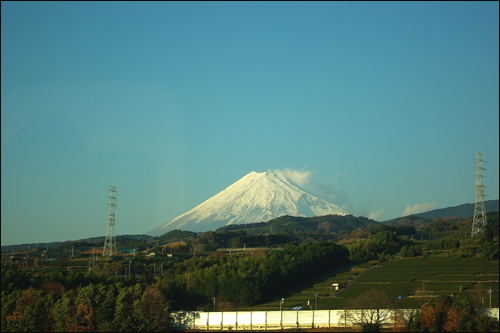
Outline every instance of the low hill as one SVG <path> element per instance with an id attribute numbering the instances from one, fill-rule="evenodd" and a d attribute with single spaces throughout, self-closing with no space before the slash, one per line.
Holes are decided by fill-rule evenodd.
<path id="1" fill-rule="evenodd" d="M 321 233 L 328 232 L 342 233 L 341 232 L 349 233 L 359 228 L 376 227 L 379 223 L 364 217 L 356 217 L 352 215 L 326 215 L 324 216 L 307 217 L 291 216 L 282 216 L 271 220 L 267 222 L 247 224 L 248 225 L 231 225 L 220 228 L 216 231 L 230 231 L 250 229 L 259 229 L 260 232 L 271 231 L 277 233 L 282 233 L 291 231 L 308 232 L 317 232 Z"/>
<path id="2" fill-rule="evenodd" d="M 432 220 L 442 218 L 450 217 L 467 219 L 473 217 L 475 204 L 473 203 L 469 203 L 456 206 L 443 208 L 429 211 L 422 213 L 414 214 L 411 216 L 428 220 Z M 499 211 L 499 199 L 495 200 L 491 200 L 485 201 L 485 209 L 487 213 L 492 212 Z M 409 218 L 409 216 L 405 216 L 407 217 L 402 217 L 385 221 L 382 223 L 390 223 L 395 222 L 402 219 Z"/>
<path id="3" fill-rule="evenodd" d="M 416 214 L 416 216 L 428 219 L 432 219 L 449 217 L 456 217 L 469 218 L 474 215 L 474 210 L 475 204 L 470 203 L 468 204 L 464 204 L 457 206 L 438 209 L 422 213 Z M 486 212 L 499 211 L 499 200 L 489 200 L 485 202 L 485 206 Z"/>
<path id="4" fill-rule="evenodd" d="M 383 222 L 385 224 L 392 226 L 413 226 L 418 231 L 422 231 L 432 224 L 438 223 L 442 230 L 442 224 L 451 225 L 455 226 L 450 230 L 470 229 L 472 221 L 467 220 L 471 220 L 474 214 L 474 208 L 475 204 L 464 204 L 458 206 L 439 209 L 427 212 L 398 218 Z M 485 202 L 485 210 L 488 215 L 499 211 L 499 200 L 490 200 Z M 491 221 L 489 217 L 487 221 Z M 431 229 L 435 229 L 433 226 Z"/>
<path id="5" fill-rule="evenodd" d="M 41 243 L 27 243 L 16 245 L 1 246 L 1 250 L 9 252 L 14 251 L 24 250 L 28 248 L 37 248 L 56 249 L 62 244 L 76 242 L 95 243 L 104 242 L 106 237 L 104 236 L 99 236 L 97 237 L 91 237 L 83 239 L 75 240 L 70 240 L 57 242 Z M 142 240 L 149 241 L 153 239 L 153 237 L 148 235 L 140 234 L 134 235 L 117 235 L 116 238 L 117 242 L 123 242 L 129 240 Z"/>
<path id="6" fill-rule="evenodd" d="M 396 227 L 401 226 L 411 226 L 415 227 L 416 230 L 419 231 L 423 230 L 426 226 L 432 222 L 432 221 L 433 220 L 414 215 L 409 215 L 411 216 L 406 216 L 384 222 L 382 223 L 387 225 Z"/>

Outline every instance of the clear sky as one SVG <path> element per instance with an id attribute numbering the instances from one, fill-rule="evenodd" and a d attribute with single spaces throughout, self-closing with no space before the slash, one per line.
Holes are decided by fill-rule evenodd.
<path id="1" fill-rule="evenodd" d="M 112 185 L 117 189 L 116 234 L 142 234 L 182 214 L 221 191 L 252 171 L 285 170 L 299 178 L 308 190 L 356 214 L 382 221 L 416 212 L 474 202 L 475 164 L 476 152 L 483 153 L 487 199 L 499 199 L 499 2 L 343 2 L 199 3 L 143 2 L 1 2 L 1 245 L 70 240 L 106 235 L 108 186 Z"/>

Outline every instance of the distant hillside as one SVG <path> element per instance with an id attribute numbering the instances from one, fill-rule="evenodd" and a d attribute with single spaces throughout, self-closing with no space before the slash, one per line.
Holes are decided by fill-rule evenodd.
<path id="1" fill-rule="evenodd" d="M 251 224 L 252 225 L 233 225 L 222 227 L 216 231 L 231 231 L 250 228 L 260 228 L 268 230 L 272 228 L 273 232 L 280 233 L 291 231 L 313 232 L 317 232 L 321 233 L 326 232 L 344 232 L 349 233 L 359 228 L 366 228 L 379 225 L 379 223 L 364 217 L 356 217 L 352 215 L 327 215 L 323 216 L 308 217 L 288 216 L 282 216 L 271 220 L 267 222 Z"/>
<path id="2" fill-rule="evenodd" d="M 469 218 L 474 215 L 474 210 L 475 204 L 471 203 L 469 204 L 465 204 L 453 207 L 449 207 L 430 211 L 424 213 L 416 214 L 414 215 L 428 219 L 442 218 L 447 217 L 458 217 Z M 485 206 L 486 212 L 499 211 L 499 200 L 489 200 L 485 202 Z"/>
<path id="3" fill-rule="evenodd" d="M 81 239 L 73 241 L 68 240 L 66 241 L 55 242 L 43 243 L 28 243 L 15 245 L 1 246 L 1 251 L 12 251 L 10 250 L 16 251 L 23 250 L 28 248 L 41 248 L 54 249 L 58 248 L 60 244 L 68 242 L 72 242 L 79 241 L 88 243 L 105 242 L 105 236 L 99 236 L 97 237 L 90 237 L 85 239 Z M 116 236 L 117 242 L 122 242 L 129 239 L 138 240 L 144 240 L 149 241 L 153 239 L 153 237 L 148 235 L 140 234 L 135 235 L 120 235 Z"/>
<path id="4" fill-rule="evenodd" d="M 432 220 L 428 219 L 419 216 L 413 215 L 409 215 L 411 216 L 407 216 L 391 220 L 384 222 L 383 223 L 393 227 L 404 226 L 411 226 L 415 227 L 416 230 L 419 231 L 423 230 L 428 224 L 432 222 Z"/>
<path id="5" fill-rule="evenodd" d="M 391 226 L 401 226 L 405 225 L 414 226 L 418 231 L 423 230 L 432 222 L 438 219 L 452 219 L 447 222 L 452 222 L 463 221 L 472 218 L 474 214 L 474 208 L 475 204 L 465 204 L 457 206 L 438 209 L 422 213 L 398 218 L 382 222 Z M 485 202 L 485 206 L 486 212 L 499 212 L 499 200 L 490 200 Z"/>

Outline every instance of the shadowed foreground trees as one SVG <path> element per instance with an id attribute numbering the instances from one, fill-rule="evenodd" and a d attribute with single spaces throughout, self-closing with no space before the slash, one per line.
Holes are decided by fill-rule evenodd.
<path id="1" fill-rule="evenodd" d="M 467 298 L 463 298 L 453 299 L 447 296 L 443 296 L 436 298 L 430 298 L 429 302 L 423 302 L 416 314 L 412 316 L 407 320 L 402 313 L 393 312 L 393 309 L 398 308 L 398 300 L 391 295 L 381 290 L 373 289 L 367 292 L 347 301 L 345 305 L 346 310 L 345 315 L 348 320 L 363 327 L 363 332 L 373 332 L 380 331 L 381 323 L 391 318 L 394 320 L 393 331 L 400 332 L 485 332 L 498 331 L 498 322 L 481 313 L 484 308 L 478 308 Z"/>
<path id="2" fill-rule="evenodd" d="M 349 253 L 345 247 L 329 242 L 319 242 L 309 244 L 288 245 L 281 251 L 236 253 L 232 255 L 217 255 L 206 257 L 192 257 L 188 260 L 166 263 L 162 275 L 144 269 L 142 276 L 137 281 L 134 275 L 120 276 L 107 275 L 95 269 L 83 272 L 59 270 L 52 272 L 25 270 L 13 265 L 2 266 L 2 314 L 1 331 L 165 331 L 167 327 L 168 310 L 192 309 L 212 303 L 212 296 L 227 304 L 250 305 L 263 296 L 274 295 L 283 291 L 309 277 L 347 262 Z"/>
<path id="3" fill-rule="evenodd" d="M 445 296 L 433 299 L 428 303 L 423 303 L 416 315 L 410 317 L 407 326 L 408 331 L 415 332 L 485 332 L 498 331 L 498 323 L 487 316 L 478 312 L 468 298 L 455 299 Z"/>

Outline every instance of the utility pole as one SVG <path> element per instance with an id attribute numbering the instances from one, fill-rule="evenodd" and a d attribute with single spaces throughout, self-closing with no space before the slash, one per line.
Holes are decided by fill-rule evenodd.
<path id="1" fill-rule="evenodd" d="M 492 292 L 491 285 L 489 290 L 488 290 L 490 305 L 490 310 L 492 307 L 492 302 L 491 298 Z"/>
<path id="2" fill-rule="evenodd" d="M 103 256 L 113 256 L 116 251 L 116 246 L 115 223 L 115 218 L 116 200 L 117 200 L 116 196 L 117 192 L 114 186 L 110 186 L 108 200 L 109 198 L 108 207 L 109 205 L 108 220 L 107 229 L 105 241 L 103 251 Z"/>
<path id="3" fill-rule="evenodd" d="M 280 315 L 281 313 L 280 320 L 280 326 L 282 330 L 283 328 L 283 314 L 282 305 L 285 301 L 285 298 L 282 298 L 280 302 Z"/>
<path id="4" fill-rule="evenodd" d="M 483 185 L 482 178 L 483 178 L 482 171 L 487 169 L 482 168 L 482 162 L 483 162 L 481 153 L 477 153 L 476 179 L 475 188 L 476 186 L 475 195 L 475 205 L 471 235 L 474 236 L 481 232 L 482 228 L 487 225 L 487 219 L 485 210 L 484 195 L 485 197 L 484 190 L 485 186 Z"/>

